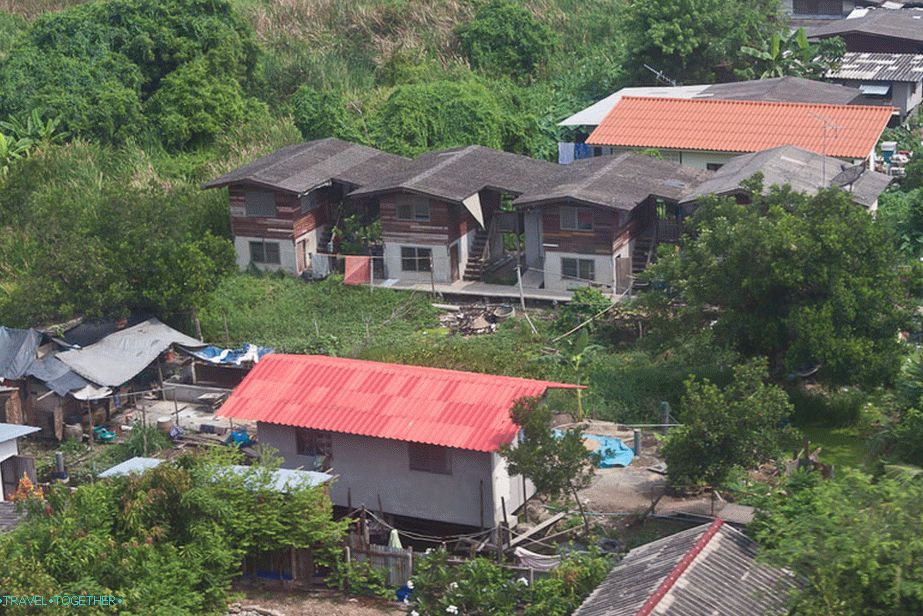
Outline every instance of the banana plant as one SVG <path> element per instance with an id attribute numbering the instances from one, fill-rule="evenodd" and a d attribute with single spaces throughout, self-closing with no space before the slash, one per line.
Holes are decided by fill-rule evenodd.
<path id="1" fill-rule="evenodd" d="M 806 77 L 821 77 L 841 59 L 845 49 L 840 39 L 826 40 L 816 44 L 810 43 L 803 27 L 784 36 L 774 32 L 768 41 L 760 48 L 741 46 L 741 52 L 754 58 L 765 67 L 760 76 L 761 79 L 781 77 L 788 75 Z"/>
<path id="2" fill-rule="evenodd" d="M 19 139 L 0 133 L 0 177 L 5 176 L 8 172 L 9 168 L 13 161 L 22 158 L 27 155 L 32 143 L 24 139 Z"/>
<path id="3" fill-rule="evenodd" d="M 39 144 L 44 145 L 62 142 L 67 137 L 67 133 L 59 130 L 60 118 L 51 118 L 45 121 L 38 109 L 34 109 L 24 120 L 17 117 L 11 117 L 5 121 L 0 121 L 0 129 L 22 140 L 28 140 L 33 144 Z"/>

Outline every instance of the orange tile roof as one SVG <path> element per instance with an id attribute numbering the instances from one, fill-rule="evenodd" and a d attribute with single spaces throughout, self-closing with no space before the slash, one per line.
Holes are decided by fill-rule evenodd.
<path id="1" fill-rule="evenodd" d="M 893 108 L 886 106 L 834 105 L 725 100 L 624 97 L 610 112 L 588 138 L 586 143 L 594 145 L 733 152 L 755 152 L 783 145 L 792 145 L 830 156 L 846 158 L 865 158 L 870 154 L 891 117 Z M 828 123 L 825 146 L 825 123 L 825 119 Z"/>

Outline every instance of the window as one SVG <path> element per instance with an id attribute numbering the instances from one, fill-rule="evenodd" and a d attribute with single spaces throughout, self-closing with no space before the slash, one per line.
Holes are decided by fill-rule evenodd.
<path id="1" fill-rule="evenodd" d="M 402 271 L 421 272 L 427 272 L 431 271 L 431 249 L 427 248 L 407 247 L 401 247 L 401 265 Z"/>
<path id="2" fill-rule="evenodd" d="M 425 444 L 413 443 L 408 443 L 409 461 L 409 468 L 413 470 L 450 475 L 452 475 L 450 450 L 445 447 Z"/>
<path id="3" fill-rule="evenodd" d="M 590 259 L 561 258 L 561 266 L 562 278 L 578 279 L 591 281 L 595 280 L 595 265 L 594 261 Z"/>
<path id="4" fill-rule="evenodd" d="M 593 231 L 593 213 L 591 209 L 585 208 L 563 207 L 560 210 L 560 227 L 562 230 Z"/>
<path id="5" fill-rule="evenodd" d="M 301 456 L 314 458 L 314 462 L 313 469 L 308 470 L 325 471 L 331 468 L 332 453 L 331 436 L 330 432 L 325 432 L 307 429 L 300 429 L 296 431 L 296 453 Z"/>
<path id="6" fill-rule="evenodd" d="M 724 164 L 714 163 L 707 163 L 706 165 L 706 169 L 710 171 L 717 171 L 724 166 L 722 165 Z"/>
<path id="7" fill-rule="evenodd" d="M 250 250 L 250 255 L 252 263 L 271 264 L 280 264 L 280 248 L 278 242 L 254 241 L 249 242 Z"/>
<path id="8" fill-rule="evenodd" d="M 276 214 L 275 199 L 275 194 L 267 191 L 245 191 L 245 209 L 247 217 L 274 217 Z"/>
<path id="9" fill-rule="evenodd" d="M 397 205 L 397 216 L 398 220 L 409 220 L 421 222 L 428 222 L 431 220 L 429 203 L 415 203 L 413 204 L 401 204 Z"/>

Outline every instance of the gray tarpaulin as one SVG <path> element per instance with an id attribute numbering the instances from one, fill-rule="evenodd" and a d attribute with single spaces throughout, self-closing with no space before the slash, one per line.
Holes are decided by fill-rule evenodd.
<path id="1" fill-rule="evenodd" d="M 191 347 L 202 347 L 203 343 L 172 328 L 155 319 L 150 319 L 140 324 L 112 334 L 85 348 L 65 351 L 56 356 L 74 371 L 94 383 L 111 387 L 121 385 L 130 380 L 142 371 L 173 344 Z"/>
<path id="2" fill-rule="evenodd" d="M 18 380 L 26 376 L 30 367 L 36 359 L 41 336 L 36 330 L 29 330 L 13 329 L 5 327 L 0 327 L 0 379 Z"/>

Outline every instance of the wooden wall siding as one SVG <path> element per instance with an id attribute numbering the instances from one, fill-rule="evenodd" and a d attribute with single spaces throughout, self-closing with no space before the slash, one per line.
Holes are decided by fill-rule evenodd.
<path id="1" fill-rule="evenodd" d="M 446 245 L 451 242 L 450 235 L 457 234 L 457 214 L 451 211 L 459 206 L 407 193 L 396 193 L 380 197 L 380 214 L 382 238 L 386 241 L 419 244 Z M 430 203 L 430 222 L 423 222 L 397 219 L 397 205 L 422 201 Z M 449 230 L 454 226 L 456 230 Z"/>
<path id="2" fill-rule="evenodd" d="M 257 237 L 272 239 L 291 239 L 305 234 L 327 222 L 336 191 L 332 186 L 315 191 L 319 207 L 302 215 L 300 201 L 295 194 L 276 192 L 276 217 L 247 217 L 245 205 L 245 186 L 231 186 L 229 190 L 229 198 L 232 234 L 236 236 Z"/>
<path id="3" fill-rule="evenodd" d="M 633 239 L 643 234 L 656 220 L 656 205 L 654 200 L 648 199 L 630 213 L 625 223 L 615 234 L 612 241 L 612 253 L 616 252 L 627 243 Z"/>
<path id="4" fill-rule="evenodd" d="M 923 44 L 914 41 L 856 33 L 857 34 L 846 34 L 842 35 L 848 51 L 876 53 L 923 53 Z"/>
<path id="5" fill-rule="evenodd" d="M 560 205 L 544 206 L 542 213 L 543 236 L 542 241 L 546 246 L 546 251 L 606 255 L 613 254 L 613 243 L 616 233 L 619 229 L 619 213 L 613 210 L 598 208 L 593 208 L 593 231 L 585 231 L 561 230 L 560 225 Z"/>

